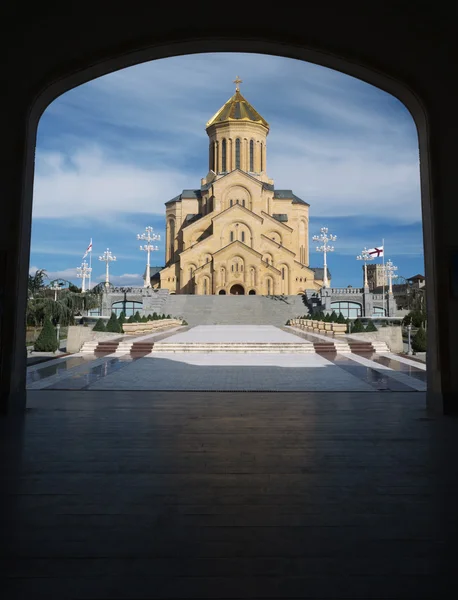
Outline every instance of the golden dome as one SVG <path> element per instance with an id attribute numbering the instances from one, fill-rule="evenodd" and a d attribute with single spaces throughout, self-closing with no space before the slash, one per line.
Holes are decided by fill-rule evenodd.
<path id="1" fill-rule="evenodd" d="M 261 116 L 241 94 L 237 88 L 235 93 L 213 117 L 206 123 L 206 128 L 224 122 L 239 121 L 248 121 L 260 124 L 269 129 L 269 125 L 265 119 Z"/>

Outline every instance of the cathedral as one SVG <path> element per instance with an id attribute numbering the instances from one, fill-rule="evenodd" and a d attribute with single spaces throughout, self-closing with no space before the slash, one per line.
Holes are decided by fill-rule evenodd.
<path id="1" fill-rule="evenodd" d="M 209 171 L 198 189 L 187 189 L 166 203 L 166 266 L 160 272 L 160 287 L 176 294 L 210 294 L 290 295 L 303 293 L 307 289 L 320 289 L 323 284 L 323 269 L 312 269 L 309 265 L 308 234 L 309 204 L 294 194 L 292 190 L 276 189 L 267 174 L 267 139 L 269 124 L 240 93 L 239 85 L 241 81 L 237 77 L 235 93 L 207 123 L 206 130 L 209 140 Z"/>

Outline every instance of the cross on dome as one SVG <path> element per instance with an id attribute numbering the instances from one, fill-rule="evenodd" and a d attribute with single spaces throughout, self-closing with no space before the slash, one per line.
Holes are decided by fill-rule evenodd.
<path id="1" fill-rule="evenodd" d="M 232 82 L 236 84 L 236 91 L 240 91 L 239 84 L 243 82 L 239 77 L 240 76 L 236 76 L 236 79 Z"/>

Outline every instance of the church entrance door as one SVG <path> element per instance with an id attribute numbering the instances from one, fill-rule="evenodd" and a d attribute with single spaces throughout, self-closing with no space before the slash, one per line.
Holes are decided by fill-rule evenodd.
<path id="1" fill-rule="evenodd" d="M 230 292 L 231 295 L 244 295 L 245 293 L 243 286 L 239 284 L 236 284 L 231 287 Z"/>

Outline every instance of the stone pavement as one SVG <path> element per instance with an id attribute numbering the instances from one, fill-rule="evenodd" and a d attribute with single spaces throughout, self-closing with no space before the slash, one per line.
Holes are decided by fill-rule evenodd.
<path id="1" fill-rule="evenodd" d="M 138 357 L 127 354 L 121 356 L 83 357 L 78 355 L 54 361 L 47 365 L 37 365 L 28 370 L 28 389 L 107 390 L 204 391 L 350 391 L 355 392 L 382 391 L 426 391 L 426 373 L 423 365 L 392 355 L 361 355 L 279 353 L 263 354 L 258 353 L 230 354 L 222 352 L 161 354 L 154 352 Z M 192 342 L 218 343 L 223 342 L 238 343 L 269 342 L 273 343 L 306 342 L 297 336 L 272 326 L 198 326 L 179 333 L 172 333 L 166 340 L 186 344 Z"/>

